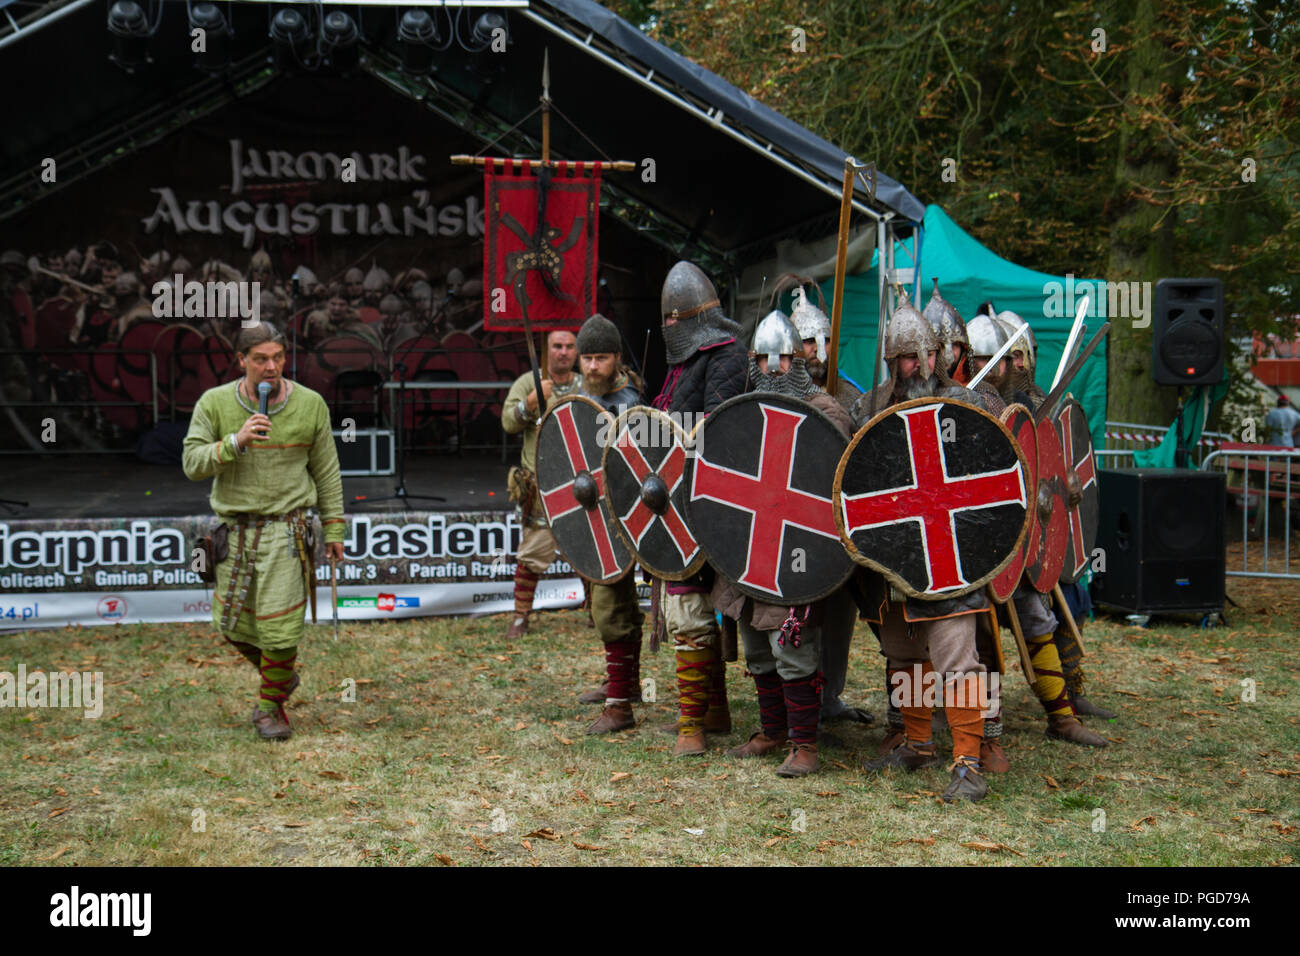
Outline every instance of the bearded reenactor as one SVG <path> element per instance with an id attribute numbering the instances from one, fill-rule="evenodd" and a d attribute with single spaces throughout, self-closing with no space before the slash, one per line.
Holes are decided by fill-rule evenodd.
<path id="1" fill-rule="evenodd" d="M 743 330 L 723 314 L 714 284 L 695 264 L 681 260 L 670 269 L 661 291 L 661 312 L 668 368 L 664 386 L 653 402 L 655 409 L 697 420 L 745 390 L 749 356 L 740 339 Z M 666 628 L 674 641 L 679 689 L 679 716 L 674 756 L 700 755 L 705 752 L 705 732 L 729 732 L 731 725 L 725 685 L 725 666 L 720 652 L 718 623 L 708 595 L 713 583 L 713 570 L 707 565 L 699 574 L 680 582 L 665 582 L 662 606 Z M 694 421 L 683 421 L 688 432 Z"/>
<path id="2" fill-rule="evenodd" d="M 506 639 L 518 638 L 528 631 L 528 622 L 538 581 L 557 556 L 556 543 L 546 519 L 536 485 L 536 453 L 538 426 L 541 417 L 532 371 L 519 375 L 502 404 L 502 425 L 507 434 L 523 434 L 520 465 L 511 469 L 508 478 L 509 497 L 515 502 L 520 516 L 521 534 L 514 579 L 514 617 L 506 632 Z M 556 400 L 577 391 L 581 385 L 581 376 L 573 371 L 577 358 L 576 340 L 572 332 L 557 330 L 549 333 L 547 340 L 548 377 L 542 380 L 543 397 L 548 407 Z M 604 700 L 603 691 L 598 698 Z"/>
<path id="3" fill-rule="evenodd" d="M 1083 725 L 1078 719 L 1069 694 L 1060 648 L 1064 645 L 1073 665 L 1079 666 L 1071 652 L 1075 645 L 1064 633 L 1058 634 L 1063 625 L 1050 607 L 1049 598 L 1022 579 L 1012 597 L 1036 677 L 1032 688 L 1048 716 L 1047 736 L 1086 746 L 1107 747 L 1106 739 Z M 994 382 L 1005 401 L 1021 403 L 1035 413 L 1047 396 L 1034 382 L 1034 347 L 1022 338 L 1012 345 L 1010 367 Z M 1004 311 L 996 317 L 980 316 L 975 320 L 995 324 L 1004 334 L 1003 343 L 1019 328 L 1023 321 L 1013 313 Z M 1081 676 L 1076 680 L 1081 687 Z"/>
<path id="4" fill-rule="evenodd" d="M 869 772 L 894 767 L 915 770 L 940 764 L 931 733 L 932 708 L 924 704 L 923 689 L 929 671 L 940 677 L 947 720 L 954 741 L 950 783 L 941 796 L 945 802 L 982 799 L 988 791 L 980 763 L 984 719 L 980 689 L 987 686 L 986 668 L 977 655 L 975 616 L 987 607 L 987 598 L 981 589 L 958 598 L 931 600 L 905 596 L 881 576 L 872 574 L 868 619 L 878 635 L 887 664 L 887 685 L 893 698 L 902 697 L 898 709 L 904 732 L 888 753 L 864 765 Z M 957 387 L 944 387 L 934 372 L 940 343 L 927 319 L 908 303 L 896 310 L 887 330 L 884 352 L 891 378 L 859 401 L 854 423 L 859 427 L 891 405 L 916 397 L 954 397 L 976 406 L 984 405 L 976 393 Z M 923 676 L 919 687 L 913 679 L 918 672 Z"/>
<path id="5" fill-rule="evenodd" d="M 606 667 L 604 710 L 587 730 L 588 734 L 612 733 L 636 725 L 631 702 L 640 699 L 640 657 L 643 618 L 636 592 L 635 562 L 621 579 L 611 584 L 591 584 L 591 613 L 596 629 L 604 644 Z M 622 338 L 614 323 L 597 313 L 580 327 L 576 342 L 581 364 L 580 393 L 593 399 L 614 418 L 641 401 L 642 382 L 622 365 Z"/>
<path id="6" fill-rule="evenodd" d="M 183 467 L 190 480 L 213 479 L 210 503 L 222 524 L 214 538 L 215 573 L 213 619 L 223 636 L 261 672 L 260 700 L 251 718 L 262 739 L 286 739 L 292 734 L 284 705 L 300 681 L 295 667 L 308 599 L 314 608 L 314 533 L 308 509 L 315 508 L 321 516 L 328 557 L 342 560 L 345 531 L 340 470 L 326 401 L 315 391 L 284 378 L 285 340 L 280 331 L 266 322 L 241 330 L 235 346 L 243 378 L 205 391 L 197 403 L 184 444 Z M 268 414 L 258 412 L 260 384 L 270 385 Z"/>
<path id="7" fill-rule="evenodd" d="M 365 276 L 359 268 L 353 267 L 346 270 L 342 282 L 342 289 L 346 303 L 353 309 L 359 309 L 364 303 L 364 282 Z"/>
<path id="8" fill-rule="evenodd" d="M 849 606 L 848 627 L 850 637 L 854 621 L 853 602 L 843 587 L 808 609 L 796 642 L 781 629 L 791 609 L 756 601 L 719 575 L 710 596 L 714 606 L 738 623 L 745 653 L 746 670 L 754 679 L 760 710 L 760 729 L 743 745 L 727 752 L 741 758 L 763 756 L 790 747 L 786 759 L 776 772 L 781 777 L 799 777 L 819 770 L 817 738 L 822 708 L 824 645 L 824 627 L 844 627 L 843 605 Z M 757 327 L 749 360 L 750 391 L 772 393 L 808 402 L 828 417 L 847 441 L 852 435 L 852 421 L 840 403 L 812 382 L 806 369 L 800 332 L 780 310 L 768 314 Z M 847 650 L 848 638 L 840 633 L 839 640 Z"/>
<path id="9" fill-rule="evenodd" d="M 1007 341 L 1008 337 L 1003 327 L 991 316 L 979 314 L 966 325 L 970 346 L 970 369 L 972 377 L 982 371 Z M 1009 381 L 1009 359 L 1005 354 L 999 361 L 997 367 L 983 378 L 975 390 L 983 399 L 987 410 L 999 417 L 1005 409 L 1007 403 L 1003 397 L 1003 393 Z"/>

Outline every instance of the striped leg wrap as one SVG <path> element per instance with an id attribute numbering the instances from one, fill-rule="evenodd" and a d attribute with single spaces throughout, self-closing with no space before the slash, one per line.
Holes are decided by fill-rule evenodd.
<path id="1" fill-rule="evenodd" d="M 297 647 L 280 650 L 263 650 L 260 670 L 262 681 L 258 707 L 263 713 L 278 714 L 281 719 L 288 722 L 283 707 L 287 694 L 288 686 L 292 680 L 297 653 Z"/>
<path id="2" fill-rule="evenodd" d="M 761 730 L 766 737 L 778 739 L 787 734 L 788 726 L 787 706 L 783 686 L 783 682 L 777 673 L 773 672 L 768 674 L 753 674 L 759 705 Z"/>
<path id="3" fill-rule="evenodd" d="M 520 563 L 516 567 L 514 582 L 515 618 L 527 618 L 533 607 L 534 595 L 540 575 Z"/>
<path id="4" fill-rule="evenodd" d="M 1048 715 L 1061 715 L 1072 716 L 1074 712 L 1067 695 L 1060 657 L 1051 633 L 1028 638 L 1027 643 L 1032 664 L 1037 677 L 1033 689 Z"/>
<path id="5" fill-rule="evenodd" d="M 678 730 L 680 734 L 693 735 L 702 732 L 704 716 L 707 710 L 711 681 L 712 665 L 717 655 L 716 649 L 706 647 L 698 650 L 676 650 L 676 669 L 679 687 L 679 705 L 680 713 Z"/>
<path id="6" fill-rule="evenodd" d="M 783 692 L 789 725 L 789 735 L 792 742 L 798 745 L 815 745 L 820 717 L 821 691 L 824 681 L 819 672 L 802 678 L 783 681 Z"/>

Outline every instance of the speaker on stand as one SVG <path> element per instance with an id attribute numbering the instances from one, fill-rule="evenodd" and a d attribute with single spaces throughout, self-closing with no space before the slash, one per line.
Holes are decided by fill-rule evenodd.
<path id="1" fill-rule="evenodd" d="M 1178 405 L 1176 465 L 1181 468 L 1190 467 L 1189 450 L 1184 446 L 1183 411 L 1183 386 L 1216 385 L 1223 379 L 1225 359 L 1225 312 L 1222 280 L 1215 278 L 1168 278 L 1157 281 L 1154 292 L 1152 354 L 1152 375 L 1157 384 L 1179 386 Z"/>

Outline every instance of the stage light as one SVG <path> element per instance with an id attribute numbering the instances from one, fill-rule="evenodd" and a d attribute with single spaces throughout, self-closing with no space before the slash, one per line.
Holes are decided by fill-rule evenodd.
<path id="1" fill-rule="evenodd" d="M 344 74 L 351 72 L 358 65 L 360 55 L 359 32 L 355 21 L 344 11 L 333 11 L 325 17 L 322 29 L 324 51 L 329 65 L 332 69 Z"/>
<path id="2" fill-rule="evenodd" d="M 406 12 L 400 21 L 397 38 L 401 50 L 403 71 L 416 75 L 427 74 L 431 69 L 435 53 L 434 45 L 438 40 L 437 30 L 433 19 L 426 10 L 414 9 Z"/>
<path id="3" fill-rule="evenodd" d="M 112 37 L 113 51 L 110 55 L 110 60 L 129 73 L 134 72 L 135 68 L 150 61 L 147 48 L 151 34 L 148 20 L 142 7 L 133 0 L 117 0 L 109 10 L 107 28 Z"/>
<path id="4" fill-rule="evenodd" d="M 505 16 L 495 12 L 488 12 L 481 15 L 476 21 L 472 31 L 472 38 L 475 46 L 479 48 L 489 48 L 493 42 L 496 31 L 500 29 L 508 43 L 507 22 Z M 505 52 L 499 49 L 492 52 Z"/>
<path id="5" fill-rule="evenodd" d="M 203 30 L 204 51 L 195 53 L 195 67 L 205 72 L 214 73 L 222 72 L 228 62 L 228 41 L 231 34 L 225 17 L 215 4 L 206 2 L 195 5 L 189 12 L 189 24 L 193 43 L 193 30 Z"/>
<path id="6" fill-rule="evenodd" d="M 309 50 L 309 30 L 305 19 L 295 8 L 282 8 L 274 15 L 270 28 L 270 36 L 274 44 L 273 60 L 281 70 L 291 70 L 305 65 L 304 60 Z"/>

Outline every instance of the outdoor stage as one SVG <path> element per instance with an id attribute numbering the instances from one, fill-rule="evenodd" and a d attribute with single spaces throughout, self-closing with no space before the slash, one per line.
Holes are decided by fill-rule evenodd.
<path id="1" fill-rule="evenodd" d="M 194 542 L 216 524 L 208 502 L 211 481 L 189 482 L 178 466 L 148 465 L 130 456 L 11 457 L 0 497 L 28 502 L 27 507 L 0 508 L 0 591 L 11 595 L 0 607 L 0 629 L 147 622 L 202 621 L 211 618 L 211 592 L 194 570 Z M 347 517 L 346 561 L 339 566 L 339 615 L 348 620 L 451 614 L 485 614 L 512 611 L 514 563 L 521 527 L 506 492 L 507 467 L 498 452 L 480 454 L 412 455 L 406 469 L 406 490 L 412 495 L 441 496 L 444 501 L 378 499 L 393 495 L 398 476 L 343 478 L 344 501 Z M 557 559 L 535 592 L 538 608 L 571 607 L 583 601 L 583 587 L 566 562 Z M 316 569 L 318 621 L 330 622 L 330 572 L 318 542 Z"/>

